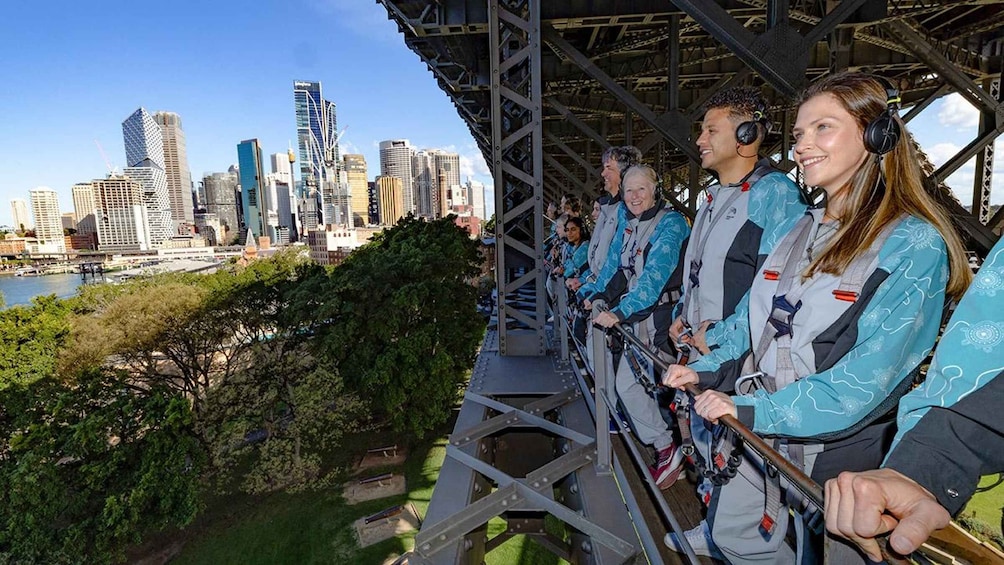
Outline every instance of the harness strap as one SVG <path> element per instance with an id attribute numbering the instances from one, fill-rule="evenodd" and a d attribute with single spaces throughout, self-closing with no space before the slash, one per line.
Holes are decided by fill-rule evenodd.
<path id="1" fill-rule="evenodd" d="M 764 380 L 765 389 L 773 393 L 806 376 L 798 374 L 791 355 L 793 318 L 802 305 L 801 298 L 809 286 L 800 282 L 801 265 L 810 234 L 815 232 L 817 225 L 813 216 L 808 213 L 781 242 L 772 254 L 765 269 L 765 278 L 779 281 L 772 302 L 772 308 L 757 346 L 744 362 L 744 373 L 758 372 L 760 363 L 773 341 L 776 346 L 775 373 Z M 865 283 L 874 270 L 874 263 L 885 242 L 902 219 L 901 218 L 884 227 L 868 250 L 857 256 L 845 270 L 833 295 L 837 299 L 852 302 L 856 301 Z M 780 479 L 776 475 L 772 478 L 769 472 L 765 474 L 765 506 L 761 529 L 769 535 L 780 516 L 780 508 L 782 504 Z M 781 440 L 774 443 L 786 446 L 789 460 L 800 468 L 804 468 L 804 445 Z"/>
<path id="2" fill-rule="evenodd" d="M 696 298 L 699 294 L 700 271 L 703 266 L 703 254 L 707 244 L 714 232 L 713 228 L 726 215 L 729 208 L 742 194 L 747 192 L 766 175 L 778 171 L 767 158 L 758 161 L 752 171 L 738 183 L 738 190 L 734 191 L 719 207 L 719 213 L 715 216 L 713 202 L 709 192 L 709 201 L 705 211 L 695 223 L 691 236 L 691 242 L 694 250 L 689 267 L 688 277 L 690 285 L 684 298 L 684 305 L 682 311 L 683 318 L 697 324 L 702 322 L 700 311 L 700 301 Z M 689 313 L 693 307 L 693 314 Z"/>

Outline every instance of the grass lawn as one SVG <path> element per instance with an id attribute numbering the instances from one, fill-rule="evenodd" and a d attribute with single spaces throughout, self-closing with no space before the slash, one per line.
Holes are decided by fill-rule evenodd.
<path id="1" fill-rule="evenodd" d="M 207 508 L 194 524 L 183 530 L 160 533 L 142 547 L 130 552 L 131 561 L 161 552 L 167 547 L 183 545 L 182 551 L 169 563 L 187 565 L 380 564 L 414 548 L 414 531 L 363 549 L 357 546 L 352 525 L 355 520 L 393 505 L 411 502 L 424 518 L 446 451 L 446 436 L 455 424 L 452 420 L 433 434 L 433 438 L 411 447 L 405 469 L 408 494 L 349 506 L 345 502 L 338 487 L 295 494 L 280 493 L 258 496 L 235 494 L 213 497 L 207 503 Z M 488 565 L 561 565 L 565 563 L 531 540 L 517 535 L 486 556 Z M 400 438 L 386 432 L 368 432 L 347 438 L 343 447 L 328 458 L 332 466 L 346 468 L 369 447 L 401 442 Z M 489 523 L 489 538 L 505 530 L 505 523 L 496 519 Z M 548 528 L 556 533 L 561 531 L 555 520 L 549 519 Z M 377 474 L 385 470 L 372 469 L 365 474 Z"/>
<path id="2" fill-rule="evenodd" d="M 1002 508 L 1004 508 L 1004 482 L 987 491 L 975 494 L 961 514 L 965 517 L 972 516 L 975 521 L 986 528 L 985 532 L 976 532 L 980 537 L 987 538 L 1000 544 L 1003 536 L 1001 531 L 1002 519 Z M 980 487 L 988 487 L 995 484 L 998 480 L 997 475 L 983 477 L 980 483 Z"/>

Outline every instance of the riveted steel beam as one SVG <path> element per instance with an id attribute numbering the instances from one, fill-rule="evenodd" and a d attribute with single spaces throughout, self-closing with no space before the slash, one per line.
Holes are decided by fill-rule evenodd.
<path id="1" fill-rule="evenodd" d="M 883 25 L 885 29 L 894 37 L 905 46 L 920 60 L 940 75 L 943 79 L 954 87 L 958 92 L 975 106 L 982 111 L 989 111 L 998 115 L 997 123 L 1004 121 L 1004 116 L 1001 111 L 1001 105 L 998 101 L 943 55 L 932 47 L 927 41 L 904 21 L 893 21 Z"/>
<path id="2" fill-rule="evenodd" d="M 600 82 L 607 91 L 665 137 L 686 155 L 694 159 L 698 158 L 696 149 L 687 139 L 687 130 L 674 129 L 667 121 L 659 119 L 651 109 L 638 101 L 636 97 L 623 87 L 614 81 L 588 58 L 576 49 L 552 28 L 544 28 L 543 37 L 554 50 L 562 52 L 585 72 L 593 78 Z"/>

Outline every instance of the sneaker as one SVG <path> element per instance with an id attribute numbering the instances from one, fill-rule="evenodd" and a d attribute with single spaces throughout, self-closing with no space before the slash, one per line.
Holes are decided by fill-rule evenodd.
<path id="1" fill-rule="evenodd" d="M 613 435 L 619 434 L 619 429 L 617 424 L 612 418 L 610 419 L 609 420 L 609 432 L 612 436 Z"/>
<path id="2" fill-rule="evenodd" d="M 698 526 L 688 531 L 684 532 L 684 536 L 696 555 L 709 557 L 721 561 L 728 562 L 724 555 L 711 538 L 711 533 L 706 521 L 702 520 Z M 664 542 L 668 548 L 682 554 L 685 552 L 675 532 L 670 532 L 665 535 Z"/>
<path id="3" fill-rule="evenodd" d="M 681 450 L 674 444 L 659 451 L 657 463 L 655 467 L 650 469 L 653 477 L 661 491 L 670 488 L 678 479 L 683 469 L 683 465 L 684 457 Z"/>

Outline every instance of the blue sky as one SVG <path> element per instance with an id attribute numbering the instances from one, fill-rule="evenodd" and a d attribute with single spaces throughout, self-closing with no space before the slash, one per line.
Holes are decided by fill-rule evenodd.
<path id="1" fill-rule="evenodd" d="M 492 186 L 489 172 L 464 123 L 425 66 L 407 47 L 383 8 L 372 0 L 302 0 L 239 2 L 229 0 L 154 2 L 143 0 L 103 0 L 96 2 L 38 0 L 7 3 L 0 26 L 0 70 L 4 79 L 0 101 L 0 224 L 11 224 L 10 198 L 27 198 L 29 189 L 45 185 L 58 191 L 63 212 L 73 211 L 69 188 L 75 183 L 105 176 L 108 169 L 95 141 L 99 142 L 114 167 L 125 165 L 120 122 L 138 107 L 177 112 L 182 117 L 193 180 L 208 172 L 223 171 L 236 161 L 236 143 L 257 136 L 266 153 L 284 152 L 295 139 L 292 80 L 320 80 L 327 99 L 337 102 L 339 129 L 348 128 L 342 139 L 342 152 L 365 154 L 371 179 L 379 170 L 377 143 L 383 139 L 406 138 L 419 148 L 439 147 L 461 153 L 463 174 Z M 958 97 L 947 97 L 931 107 L 910 127 L 938 165 L 975 137 L 977 113 Z M 964 202 L 971 200 L 972 165 L 951 178 Z M 998 151 L 993 203 L 1004 202 L 1004 151 Z"/>

